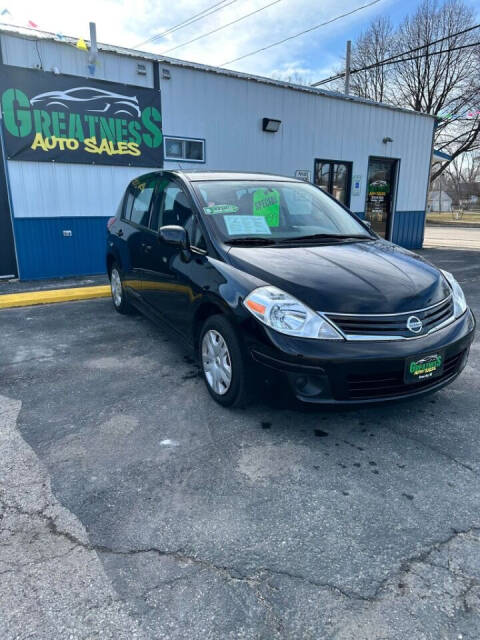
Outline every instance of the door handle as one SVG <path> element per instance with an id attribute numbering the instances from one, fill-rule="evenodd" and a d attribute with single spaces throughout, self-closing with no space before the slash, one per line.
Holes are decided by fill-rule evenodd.
<path id="1" fill-rule="evenodd" d="M 117 236 L 121 237 L 125 234 L 123 234 L 123 230 L 121 229 L 120 228 L 117 232 Z"/>
<path id="2" fill-rule="evenodd" d="M 144 244 L 144 251 L 147 253 L 151 251 L 152 247 L 152 245 L 148 244 Z"/>

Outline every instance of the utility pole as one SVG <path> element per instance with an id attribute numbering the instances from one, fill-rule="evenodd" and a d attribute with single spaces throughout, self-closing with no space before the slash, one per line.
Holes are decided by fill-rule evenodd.
<path id="1" fill-rule="evenodd" d="M 348 40 L 346 44 L 346 57 L 345 80 L 345 95 L 349 95 L 350 81 L 351 54 L 351 40 Z"/>
<path id="2" fill-rule="evenodd" d="M 88 58 L 89 68 L 91 75 L 95 75 L 95 67 L 98 57 L 98 50 L 96 32 L 96 26 L 95 22 L 89 22 L 90 36 L 90 49 Z"/>

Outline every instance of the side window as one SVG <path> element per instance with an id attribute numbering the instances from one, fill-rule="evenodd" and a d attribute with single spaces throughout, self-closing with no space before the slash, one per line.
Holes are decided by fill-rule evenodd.
<path id="1" fill-rule="evenodd" d="M 152 214 L 150 222 L 150 227 L 153 231 L 157 231 L 162 226 L 161 219 L 161 213 L 162 211 L 165 193 L 165 189 L 170 183 L 169 179 L 165 177 L 161 177 L 158 181 L 156 188 L 156 193 L 153 206 Z"/>
<path id="2" fill-rule="evenodd" d="M 150 211 L 150 207 L 155 185 L 155 176 L 143 176 L 132 181 L 128 188 L 124 211 L 124 219 L 128 220 L 136 224 L 147 227 L 149 222 Z"/>
<path id="3" fill-rule="evenodd" d="M 173 181 L 169 181 L 162 186 L 162 191 L 156 199 L 151 228 L 156 231 L 162 226 L 171 225 L 175 225 L 184 226 L 192 215 L 189 199 L 178 183 Z"/>

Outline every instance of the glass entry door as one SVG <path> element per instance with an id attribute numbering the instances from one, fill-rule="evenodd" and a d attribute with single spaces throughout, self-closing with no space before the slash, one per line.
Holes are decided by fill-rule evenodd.
<path id="1" fill-rule="evenodd" d="M 350 202 L 351 166 L 350 162 L 323 160 L 316 159 L 315 164 L 315 183 L 327 192 L 331 194 L 345 206 L 349 206 Z"/>
<path id="2" fill-rule="evenodd" d="M 381 236 L 388 239 L 391 234 L 391 223 L 393 208 L 393 200 L 395 192 L 396 166 L 397 160 L 379 158 L 369 158 L 367 182 L 366 220 L 370 222 L 373 230 Z"/>

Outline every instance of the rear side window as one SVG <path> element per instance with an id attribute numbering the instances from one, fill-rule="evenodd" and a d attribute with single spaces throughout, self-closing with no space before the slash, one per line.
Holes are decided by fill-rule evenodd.
<path id="1" fill-rule="evenodd" d="M 124 214 L 124 219 L 141 226 L 148 227 L 150 214 L 150 207 L 155 186 L 155 176 L 150 176 L 146 175 L 132 181 L 128 188 L 125 201 Z"/>

